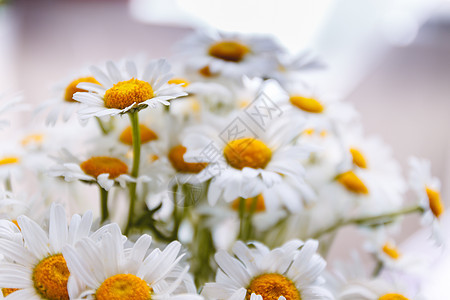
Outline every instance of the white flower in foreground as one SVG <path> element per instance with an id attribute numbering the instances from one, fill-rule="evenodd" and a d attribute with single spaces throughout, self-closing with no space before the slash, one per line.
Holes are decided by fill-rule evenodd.
<path id="1" fill-rule="evenodd" d="M 219 268 L 215 283 L 206 283 L 202 293 L 207 299 L 216 300 L 257 300 L 261 299 L 288 300 L 333 299 L 332 295 L 322 286 L 323 280 L 320 275 L 325 268 L 326 263 L 316 252 L 318 245 L 317 241 L 309 240 L 304 243 L 298 240 L 293 240 L 276 249 L 270 250 L 262 244 L 254 243 L 255 248 L 250 248 L 238 240 L 233 249 L 236 259 L 224 251 L 218 252 L 215 257 Z"/>
<path id="2" fill-rule="evenodd" d="M 429 161 L 414 157 L 409 158 L 410 171 L 409 178 L 410 186 L 417 196 L 419 201 L 419 204 L 424 210 L 422 221 L 425 225 L 431 225 L 434 238 L 438 244 L 442 244 L 444 242 L 444 238 L 441 232 L 440 221 L 445 209 L 444 204 L 441 198 L 441 184 L 439 179 L 431 175 L 431 165 Z"/>
<path id="3" fill-rule="evenodd" d="M 217 75 L 230 78 L 240 79 L 242 75 L 255 76 L 267 74 L 277 66 L 274 57 L 282 49 L 269 37 L 259 36 L 255 35 L 251 36 L 240 35 L 235 33 L 227 33 L 215 31 L 202 31 L 194 34 L 188 37 L 178 45 L 179 54 L 186 57 L 186 64 L 188 69 L 197 71 L 209 78 Z"/>
<path id="4" fill-rule="evenodd" d="M 154 108 L 158 104 L 170 105 L 168 101 L 188 94 L 178 85 L 168 83 L 172 76 L 169 72 L 171 67 L 165 60 L 162 59 L 149 63 L 142 71 L 138 69 L 135 63 L 131 61 L 126 62 L 124 67 L 125 71 L 119 70 L 119 66 L 112 62 L 106 64 L 107 73 L 105 73 L 97 67 L 91 67 L 91 71 L 94 77 L 100 84 L 90 83 L 80 83 L 76 87 L 89 92 L 78 92 L 74 94 L 73 99 L 84 104 L 78 112 L 80 119 L 87 119 L 95 116 L 100 117 L 109 115 L 109 116 L 126 113 L 133 109 L 142 109 L 149 106 Z"/>
<path id="5" fill-rule="evenodd" d="M 182 245 L 175 240 L 163 250 L 155 249 L 147 255 L 151 242 L 151 237 L 147 235 L 142 235 L 131 248 L 125 248 L 123 239 L 117 225 L 117 230 L 103 233 L 100 239 L 84 238 L 73 246 L 68 246 L 62 250 L 71 274 L 68 288 L 71 299 L 122 300 L 147 300 L 151 299 L 202 300 L 201 296 L 194 294 L 182 294 L 174 295 L 174 291 L 178 288 L 185 278 L 187 267 L 180 272 L 178 265 L 183 256 L 179 254 Z M 174 274 L 178 274 L 174 281 Z"/>
<path id="6" fill-rule="evenodd" d="M 125 187 L 127 182 L 136 182 L 135 178 L 131 177 L 128 173 L 129 168 L 127 164 L 119 158 L 111 156 L 92 156 L 83 161 L 74 156 L 68 150 L 64 149 L 61 152 L 62 157 L 58 159 L 58 164 L 52 167 L 48 173 L 51 176 L 60 177 L 58 176 L 64 177 L 65 181 L 70 182 L 77 180 L 93 183 L 97 183 L 104 189 L 108 191 L 113 187 L 115 183 L 119 183 L 121 187 Z M 146 176 L 141 176 L 136 180 L 141 181 L 146 181 L 150 179 Z"/>
<path id="7" fill-rule="evenodd" d="M 62 249 L 65 245 L 72 244 L 81 238 L 89 235 L 92 222 L 92 214 L 88 212 L 82 216 L 74 215 L 68 227 L 64 208 L 58 204 L 53 204 L 50 211 L 49 228 L 46 232 L 35 222 L 25 216 L 20 216 L 17 221 L 24 239 L 20 243 L 6 239 L 0 237 L 0 252 L 6 259 L 0 263 L 0 287 L 8 288 L 2 292 L 6 298 L 11 300 L 18 299 L 36 300 L 45 299 L 52 300 L 69 299 L 67 284 L 69 276 L 69 271 L 62 253 Z"/>

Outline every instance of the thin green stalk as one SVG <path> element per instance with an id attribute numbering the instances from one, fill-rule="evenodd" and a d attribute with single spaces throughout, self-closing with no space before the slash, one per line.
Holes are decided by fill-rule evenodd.
<path id="1" fill-rule="evenodd" d="M 258 198 L 256 197 L 254 197 L 251 204 L 250 209 L 247 214 L 246 219 L 246 227 L 245 225 L 243 240 L 246 241 L 250 239 L 253 231 L 253 216 L 256 209 Z"/>
<path id="2" fill-rule="evenodd" d="M 374 270 L 372 274 L 373 277 L 377 277 L 380 273 L 382 270 L 384 266 L 383 262 L 379 260 L 378 260 Z"/>
<path id="3" fill-rule="evenodd" d="M 388 213 L 370 217 L 354 218 L 349 219 L 345 220 L 341 220 L 329 227 L 325 229 L 319 231 L 312 236 L 315 240 L 326 234 L 333 232 L 341 227 L 354 224 L 355 225 L 373 225 L 381 223 L 385 223 L 399 216 L 414 213 L 423 213 L 423 208 L 419 206 L 412 206 L 414 207 L 405 208 L 398 211 Z"/>
<path id="4" fill-rule="evenodd" d="M 95 117 L 95 119 L 96 119 L 100 129 L 101 129 L 103 135 L 106 135 L 110 132 L 109 131 L 105 126 L 99 117 Z"/>
<path id="5" fill-rule="evenodd" d="M 243 239 L 245 224 L 245 208 L 246 202 L 244 198 L 240 197 L 239 202 L 239 216 L 240 222 L 238 239 Z"/>
<path id="6" fill-rule="evenodd" d="M 101 223 L 103 223 L 109 218 L 108 201 L 108 191 L 107 191 L 100 186 L 99 187 L 100 191 L 101 209 Z"/>
<path id="7" fill-rule="evenodd" d="M 172 238 L 173 240 L 177 240 L 178 238 L 178 232 L 181 221 L 181 220 L 178 213 L 178 206 L 176 196 L 177 198 L 178 184 L 174 184 L 172 192 L 173 192 L 173 197 L 174 203 L 173 201 L 174 206 L 173 213 L 174 226 L 172 234 Z"/>
<path id="8" fill-rule="evenodd" d="M 11 178 L 9 175 L 5 180 L 5 187 L 6 191 L 12 192 L 12 183 Z"/>
<path id="9" fill-rule="evenodd" d="M 127 114 L 129 115 L 132 129 L 133 154 L 133 162 L 131 174 L 131 177 L 137 179 L 139 174 L 140 156 L 141 145 L 140 132 L 139 122 L 138 115 L 138 111 Z M 128 219 L 126 227 L 124 233 L 128 234 L 133 224 L 133 220 L 136 201 L 136 182 L 131 182 L 128 184 L 130 197 Z"/>

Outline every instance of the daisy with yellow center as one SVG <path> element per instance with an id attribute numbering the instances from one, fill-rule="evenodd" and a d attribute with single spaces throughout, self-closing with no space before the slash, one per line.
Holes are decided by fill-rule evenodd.
<path id="1" fill-rule="evenodd" d="M 388 280 L 380 278 L 370 279 L 363 279 L 359 278 L 353 282 L 348 284 L 339 295 L 339 299 L 346 300 L 356 299 L 367 300 L 416 300 L 423 299 L 421 294 L 412 291 L 411 286 L 408 287 L 408 282 L 401 282 L 401 277 L 393 276 Z"/>
<path id="2" fill-rule="evenodd" d="M 201 74 L 206 78 L 211 78 L 218 76 L 240 80 L 243 75 L 250 76 L 262 76 L 269 73 L 276 68 L 275 54 L 281 52 L 281 48 L 271 39 L 267 37 L 257 36 L 248 36 L 215 31 L 213 32 L 198 32 L 188 37 L 178 45 L 179 54 L 186 57 L 186 65 L 188 69 L 193 70 Z"/>
<path id="3" fill-rule="evenodd" d="M 43 299 L 50 300 L 60 300 L 69 299 L 67 284 L 70 274 L 65 259 L 62 254 L 63 247 L 76 241 L 81 238 L 89 235 L 92 222 L 92 213 L 86 213 L 82 218 L 78 215 L 73 216 L 69 226 L 67 225 L 65 211 L 61 205 L 53 204 L 50 210 L 48 231 L 44 231 L 37 223 L 24 216 L 19 217 L 17 221 L 20 227 L 23 241 L 19 242 L 0 238 L 0 252 L 6 259 L 0 263 L 0 268 L 8 271 L 0 275 L 0 286 L 6 287 L 1 291 L 9 293 L 11 298 L 37 300 Z"/>
<path id="4" fill-rule="evenodd" d="M 223 251 L 218 252 L 215 256 L 216 261 L 220 269 L 215 283 L 207 283 L 201 293 L 207 300 L 267 300 L 288 300 L 333 299 L 332 295 L 321 285 L 321 273 L 325 267 L 325 262 L 316 252 L 318 245 L 316 241 L 309 240 L 304 243 L 298 240 L 293 240 L 276 249 L 270 250 L 263 245 L 256 243 L 255 248 L 249 248 L 243 243 L 239 241 L 234 245 L 233 250 L 236 258 Z"/>
<path id="5" fill-rule="evenodd" d="M 122 234 L 117 224 L 111 224 L 111 230 L 105 231 L 95 239 L 85 238 L 74 246 L 68 246 L 62 250 L 73 280 L 69 280 L 69 296 L 73 299 L 84 298 L 102 300 L 136 300 L 169 299 L 176 296 L 176 299 L 185 300 L 201 300 L 200 296 L 193 294 L 175 294 L 174 291 L 180 287 L 182 280 L 186 280 L 187 268 L 183 268 L 180 273 L 178 264 L 184 255 L 179 255 L 181 244 L 176 241 L 169 244 L 164 250 L 155 249 L 148 253 L 151 243 L 151 237 L 147 235 L 142 235 L 131 248 L 125 248 Z M 167 279 L 175 276 L 176 280 Z"/>
<path id="6" fill-rule="evenodd" d="M 88 119 L 95 116 L 97 117 L 110 116 L 136 111 L 148 107 L 155 108 L 158 104 L 169 105 L 168 101 L 187 94 L 181 90 L 180 84 L 168 84 L 172 76 L 169 72 L 171 66 L 163 59 L 149 63 L 143 70 L 139 70 L 134 62 L 129 61 L 124 65 L 125 72 L 121 71 L 120 66 L 112 62 L 106 63 L 106 73 L 96 67 L 91 67 L 91 71 L 95 79 L 100 83 L 80 83 L 75 87 L 88 91 L 75 93 L 73 99 L 82 103 L 83 107 L 78 112 L 81 119 Z"/>

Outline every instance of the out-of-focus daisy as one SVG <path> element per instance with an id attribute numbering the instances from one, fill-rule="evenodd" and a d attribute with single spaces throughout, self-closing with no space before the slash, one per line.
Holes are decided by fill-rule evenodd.
<path id="1" fill-rule="evenodd" d="M 277 66 L 274 58 L 276 53 L 281 52 L 281 48 L 276 44 L 274 40 L 268 37 L 258 36 L 247 36 L 234 33 L 229 33 L 214 31 L 202 31 L 194 34 L 188 37 L 178 45 L 179 54 L 185 56 L 187 60 L 186 65 L 189 70 L 195 70 L 209 77 L 218 75 L 229 78 L 240 79 L 241 76 L 246 75 L 251 77 L 271 73 L 269 72 Z"/>
<path id="2" fill-rule="evenodd" d="M 422 220 L 423 223 L 432 227 L 433 236 L 437 243 L 441 245 L 444 241 L 444 238 L 441 232 L 440 225 L 440 220 L 445 210 L 445 206 L 440 194 L 441 184 L 439 179 L 431 175 L 431 165 L 429 161 L 414 157 L 410 157 L 409 162 L 410 167 L 409 180 L 410 186 L 417 196 L 419 201 L 419 205 L 424 209 Z"/>
<path id="3" fill-rule="evenodd" d="M 28 105 L 23 102 L 23 95 L 20 93 L 15 93 L 11 94 L 0 94 L 0 130 L 11 123 L 10 122 L 13 118 L 11 114 L 15 112 L 19 112 L 29 109 Z M 8 116 L 5 115 L 8 114 Z"/>
<path id="4" fill-rule="evenodd" d="M 65 259 L 62 254 L 62 248 L 66 245 L 74 243 L 82 237 L 89 235 L 92 222 L 92 213 L 87 213 L 82 216 L 74 215 L 68 227 L 64 209 L 61 205 L 53 204 L 50 211 L 48 231 L 44 231 L 37 223 L 25 216 L 20 216 L 17 221 L 24 240 L 20 243 L 6 239 L 0 238 L 0 252 L 6 259 L 0 263 L 1 272 L 0 277 L 0 286 L 6 288 L 2 293 L 8 295 L 5 299 L 26 299 L 33 300 L 46 299 L 50 300 L 61 299 L 69 299 L 67 285 L 70 274 Z"/>
<path id="5" fill-rule="evenodd" d="M 54 96 L 37 107 L 36 114 L 38 114 L 45 110 L 47 110 L 46 125 L 54 126 L 61 115 L 62 122 L 67 122 L 71 117 L 80 107 L 80 103 L 72 98 L 76 92 L 87 92 L 87 90 L 77 88 L 77 85 L 82 82 L 87 82 L 96 84 L 100 84 L 93 76 L 89 76 L 89 71 L 83 71 L 69 79 L 67 79 L 57 85 L 54 89 Z"/>
<path id="6" fill-rule="evenodd" d="M 300 190 L 308 188 L 302 178 L 303 168 L 300 162 L 307 157 L 311 149 L 297 146 L 291 144 L 294 137 L 300 131 L 301 123 L 287 123 L 282 119 L 273 120 L 264 130 L 249 122 L 244 123 L 240 117 L 230 118 L 215 120 L 214 126 L 200 126 L 191 129 L 192 134 L 187 135 L 183 143 L 188 149 L 184 157 L 187 162 L 203 162 L 208 163 L 205 174 L 212 179 L 208 191 L 208 201 L 213 206 L 220 199 L 230 202 L 240 197 L 249 198 L 259 195 L 266 189 L 272 189 L 271 201 L 281 201 L 277 196 L 281 196 L 287 201 L 301 201 L 301 194 L 291 193 L 295 190 L 286 190 L 287 194 L 283 194 L 283 189 L 275 191 L 288 177 Z M 230 128 L 237 128 L 239 133 L 235 134 Z M 271 207 L 270 203 L 266 201 L 266 207 Z"/>
<path id="7" fill-rule="evenodd" d="M 128 164 L 119 158 L 112 156 L 92 156 L 83 161 L 74 156 L 68 150 L 64 149 L 60 153 L 61 157 L 58 160 L 58 164 L 51 168 L 49 172 L 49 175 L 57 177 L 62 176 L 67 182 L 78 180 L 93 183 L 97 183 L 104 189 L 108 191 L 113 187 L 116 182 L 124 188 L 127 182 L 135 182 L 137 178 L 132 178 L 129 174 L 129 168 Z M 144 179 L 143 177 L 139 179 Z"/>
<path id="8" fill-rule="evenodd" d="M 184 294 L 174 295 L 174 291 L 180 286 L 187 271 L 187 267 L 178 273 L 177 279 L 173 281 L 173 274 L 183 256 L 179 254 L 182 245 L 176 241 L 169 244 L 163 251 L 156 249 L 147 254 L 151 243 L 151 237 L 147 235 L 142 235 L 131 248 L 125 248 L 123 239 L 119 229 L 102 234 L 102 238 L 96 241 L 86 237 L 73 246 L 70 245 L 63 249 L 63 253 L 70 271 L 71 277 L 68 288 L 69 294 L 72 299 L 123 300 L 173 299 L 186 300 L 203 299 L 199 296 L 194 294 Z M 167 278 L 172 278 L 169 282 Z"/>
<path id="9" fill-rule="evenodd" d="M 236 259 L 224 251 L 220 251 L 214 256 L 219 267 L 215 283 L 206 283 L 202 293 L 207 299 L 216 300 L 242 300 L 249 299 L 253 300 L 264 299 L 286 300 L 333 299 L 332 295 L 322 286 L 323 282 L 321 274 L 327 264 L 316 252 L 318 245 L 317 241 L 309 240 L 304 243 L 298 240 L 294 240 L 284 244 L 282 247 L 271 250 L 259 243 L 254 244 L 255 248 L 250 248 L 238 240 L 233 249 Z"/>
<path id="10" fill-rule="evenodd" d="M 82 107 L 78 112 L 81 119 L 87 119 L 95 116 L 99 117 L 116 115 L 126 113 L 133 109 L 138 110 L 145 108 L 149 106 L 154 108 L 159 104 L 169 105 L 168 100 L 187 95 L 178 84 L 167 84 L 173 75 L 169 73 L 170 69 L 169 65 L 165 60 L 161 59 L 150 63 L 142 70 L 138 70 L 137 64 L 131 61 L 125 62 L 124 70 L 120 70 L 121 66 L 111 62 L 106 63 L 106 73 L 96 67 L 91 67 L 91 71 L 94 77 L 100 84 L 90 83 L 79 83 L 76 87 L 89 92 L 78 92 L 74 94 L 73 99 L 82 103 Z"/>

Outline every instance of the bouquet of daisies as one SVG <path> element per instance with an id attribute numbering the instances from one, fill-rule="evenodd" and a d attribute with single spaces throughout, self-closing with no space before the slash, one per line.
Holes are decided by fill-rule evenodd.
<path id="1" fill-rule="evenodd" d="M 420 275 L 430 262 L 398 247 L 394 238 L 404 217 L 410 214 L 418 214 L 436 249 L 445 242 L 440 230 L 440 220 L 444 211 L 439 180 L 432 176 L 429 161 L 411 157 L 409 175 L 405 179 L 389 148 L 379 137 L 365 136 L 356 110 L 304 76 L 305 72 L 324 72 L 324 64 L 308 53 L 291 56 L 271 38 L 209 31 L 196 33 L 179 43 L 172 58 L 147 61 L 141 57 L 100 63 L 72 74 L 55 89 L 53 98 L 42 102 L 32 110 L 16 97 L 3 97 L 0 112 L 1 122 L 5 136 L 0 148 L 0 180 L 3 184 L 0 199 L 0 286 L 4 299 L 92 299 L 263 300 L 371 299 L 390 300 L 421 299 Z M 359 228 L 362 247 L 348 248 L 351 258 L 327 265 L 327 255 L 340 229 L 350 226 Z M 16 126 L 13 121 L 29 114 L 28 126 Z M 414 197 L 405 202 L 405 194 L 409 190 Z"/>

